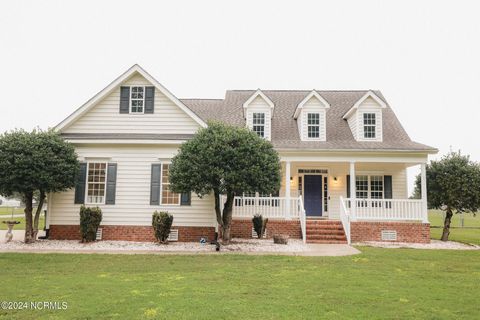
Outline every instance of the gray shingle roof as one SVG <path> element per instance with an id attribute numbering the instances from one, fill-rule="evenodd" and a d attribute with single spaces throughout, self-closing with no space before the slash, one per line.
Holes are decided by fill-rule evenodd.
<path id="1" fill-rule="evenodd" d="M 331 106 L 326 113 L 326 131 L 327 141 L 300 141 L 297 123 L 293 116 L 297 105 L 312 91 L 302 90 L 295 91 L 283 90 L 261 90 L 265 95 L 272 100 L 275 105 L 272 121 L 272 144 L 279 149 L 307 149 L 330 150 L 366 150 L 437 151 L 432 147 L 418 143 L 411 140 L 379 90 L 374 92 L 387 103 L 387 108 L 383 110 L 383 142 L 360 142 L 355 140 L 346 120 L 341 117 L 360 99 L 369 91 L 317 91 Z M 245 126 L 245 120 L 243 114 L 243 103 L 257 90 L 232 90 L 226 92 L 225 99 L 180 99 L 183 103 L 205 121 L 216 120 L 238 126 Z"/>

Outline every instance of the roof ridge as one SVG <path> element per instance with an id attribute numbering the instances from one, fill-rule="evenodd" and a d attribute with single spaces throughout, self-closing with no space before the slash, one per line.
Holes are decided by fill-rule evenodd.
<path id="1" fill-rule="evenodd" d="M 338 90 L 337 89 L 333 90 L 323 89 L 325 90 L 319 89 L 289 89 L 261 89 L 262 92 L 270 91 L 281 92 L 310 92 L 314 90 L 320 92 L 358 92 L 379 91 L 381 90 L 371 89 L 366 89 Z M 245 92 L 256 91 L 259 89 L 250 89 L 252 90 L 246 89 L 228 89 L 225 91 L 236 92 Z"/>

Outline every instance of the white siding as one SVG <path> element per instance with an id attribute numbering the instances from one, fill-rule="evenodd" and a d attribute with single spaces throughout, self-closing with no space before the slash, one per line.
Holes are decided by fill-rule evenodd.
<path id="1" fill-rule="evenodd" d="M 357 140 L 362 141 L 383 141 L 382 111 L 381 107 L 373 98 L 369 97 L 359 105 L 358 110 L 355 114 L 357 115 Z M 363 113 L 375 113 L 376 117 L 376 139 L 365 139 L 363 129 Z"/>
<path id="2" fill-rule="evenodd" d="M 120 86 L 111 93 L 71 125 L 63 130 L 64 133 L 135 133 L 170 134 L 174 133 L 179 134 L 190 134 L 195 133 L 200 125 L 157 89 L 155 89 L 154 114 L 119 114 L 120 94 Z M 136 75 L 125 81 L 122 85 L 140 85 L 151 86 L 153 85 L 140 75 Z"/>
<path id="3" fill-rule="evenodd" d="M 192 194 L 191 206 L 150 206 L 151 163 L 160 163 L 161 159 L 169 159 L 177 152 L 175 147 L 146 147 L 126 146 L 110 147 L 101 146 L 97 147 L 76 147 L 80 160 L 94 161 L 94 158 L 106 158 L 110 162 L 117 163 L 116 205 L 99 205 L 103 213 L 103 225 L 139 225 L 150 226 L 152 214 L 155 210 L 164 210 L 174 214 L 173 224 L 179 226 L 215 226 L 215 217 L 213 196 L 208 196 L 200 200 L 196 195 Z M 49 203 L 49 224 L 79 224 L 79 205 L 74 204 L 74 189 L 67 192 L 54 194 Z"/>
<path id="4" fill-rule="evenodd" d="M 319 100 L 315 97 L 311 97 L 303 106 L 297 121 L 299 128 L 299 134 L 302 141 L 326 141 L 326 114 L 327 110 L 324 104 Z M 308 113 L 319 113 L 320 125 L 320 131 L 319 138 L 308 138 Z"/>
<path id="5" fill-rule="evenodd" d="M 265 113 L 265 139 L 271 140 L 271 119 L 272 115 L 271 113 L 271 109 L 268 103 L 260 96 L 258 96 L 248 105 L 246 113 L 246 119 L 247 127 L 251 129 L 253 128 L 253 113 Z"/>
<path id="6" fill-rule="evenodd" d="M 352 115 L 347 119 L 348 124 L 355 139 L 358 140 L 358 128 L 357 124 L 358 122 L 358 118 L 357 111 L 354 111 Z"/>

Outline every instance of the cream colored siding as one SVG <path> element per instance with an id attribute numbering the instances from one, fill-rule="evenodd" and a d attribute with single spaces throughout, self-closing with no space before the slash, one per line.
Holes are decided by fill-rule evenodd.
<path id="1" fill-rule="evenodd" d="M 200 125 L 157 89 L 155 91 L 154 114 L 119 114 L 120 94 L 120 87 L 117 87 L 113 92 L 101 101 L 89 111 L 68 127 L 61 131 L 65 133 L 124 133 L 181 134 L 192 134 L 196 132 Z M 128 86 L 132 85 L 153 86 L 146 79 L 139 75 L 137 75 L 125 81 L 122 85 Z"/>
<path id="2" fill-rule="evenodd" d="M 307 102 L 302 105 L 301 111 L 297 120 L 299 130 L 299 134 L 302 141 L 326 141 L 326 107 L 321 101 L 314 96 L 312 96 Z M 308 138 L 308 113 L 319 113 L 320 127 L 319 138 Z"/>
<path id="3" fill-rule="evenodd" d="M 381 107 L 373 98 L 369 97 L 359 105 L 358 111 L 356 113 L 358 118 L 357 119 L 358 140 L 363 141 L 383 141 L 382 115 L 382 111 Z M 363 129 L 363 113 L 374 113 L 376 118 L 376 139 L 365 139 Z"/>
<path id="4" fill-rule="evenodd" d="M 271 109 L 269 105 L 261 96 L 258 96 L 248 105 L 246 113 L 246 122 L 248 128 L 253 129 L 253 113 L 265 113 L 265 129 L 264 136 L 266 140 L 271 140 L 271 119 L 272 115 L 271 113 Z"/>
<path id="5" fill-rule="evenodd" d="M 203 199 L 199 199 L 196 195 L 192 194 L 191 206 L 150 206 L 151 163 L 160 163 L 162 159 L 170 159 L 176 152 L 176 147 L 149 147 L 125 146 L 111 147 L 77 147 L 76 151 L 81 161 L 92 161 L 99 159 L 117 164 L 116 205 L 99 205 L 103 213 L 103 225 L 141 225 L 150 226 L 152 214 L 155 210 L 166 210 L 174 215 L 174 225 L 183 226 L 215 226 L 214 202 L 212 196 L 207 196 Z M 79 224 L 79 205 L 74 205 L 74 190 L 55 194 L 49 203 L 49 224 Z"/>
<path id="6" fill-rule="evenodd" d="M 358 120 L 357 115 L 357 111 L 354 111 L 352 115 L 347 119 L 348 124 L 355 139 L 358 140 L 358 124 L 357 126 Z"/>
<path id="7" fill-rule="evenodd" d="M 298 169 L 324 169 L 328 170 L 328 192 L 330 198 L 328 202 L 328 217 L 332 219 L 339 219 L 340 201 L 340 196 L 347 198 L 347 184 L 346 179 L 349 172 L 349 163 L 331 163 L 327 162 L 323 163 L 319 162 L 317 163 L 307 162 L 303 163 L 295 162 L 291 162 L 291 175 L 293 179 L 290 184 L 292 197 L 298 196 Z M 381 175 L 392 175 L 392 191 L 394 199 L 404 199 L 408 198 L 407 191 L 407 181 L 406 168 L 404 164 L 374 163 L 360 163 L 356 165 L 356 174 Z M 283 164 L 282 169 L 282 179 L 280 195 L 285 197 L 285 167 Z M 336 176 L 337 181 L 333 180 Z"/>

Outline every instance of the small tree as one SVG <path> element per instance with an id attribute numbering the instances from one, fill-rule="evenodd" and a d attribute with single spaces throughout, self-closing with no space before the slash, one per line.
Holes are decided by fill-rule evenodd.
<path id="1" fill-rule="evenodd" d="M 428 208 L 441 209 L 446 211 L 443 230 L 441 241 L 447 241 L 450 233 L 450 226 L 453 213 L 475 212 L 480 209 L 480 165 L 474 162 L 470 161 L 468 156 L 461 155 L 460 152 L 451 152 L 439 161 L 433 161 L 426 167 Z M 420 194 L 421 188 L 420 179 L 416 178 L 416 190 Z"/>
<path id="2" fill-rule="evenodd" d="M 17 193 L 21 195 L 25 205 L 25 242 L 30 243 L 36 240 L 40 215 L 47 193 L 65 191 L 74 186 L 79 167 L 76 154 L 72 145 L 64 141 L 60 135 L 52 131 L 43 131 L 38 129 L 31 132 L 16 130 L 0 135 L 0 194 L 7 196 Z M 38 204 L 34 219 L 32 215 L 34 195 L 38 193 Z"/>
<path id="3" fill-rule="evenodd" d="M 223 243 L 229 243 L 233 204 L 235 195 L 241 195 L 247 192 L 274 193 L 279 189 L 281 177 L 279 158 L 271 143 L 261 138 L 249 129 L 230 126 L 216 122 L 210 122 L 208 128 L 200 129 L 193 139 L 183 144 L 178 153 L 172 160 L 170 171 L 170 181 L 172 190 L 176 192 L 195 192 L 200 198 L 213 192 L 215 200 L 215 209 L 217 221 L 221 228 Z M 220 198 L 222 194 L 227 195 L 222 212 Z"/>
<path id="4" fill-rule="evenodd" d="M 102 220 L 102 210 L 98 207 L 90 208 L 92 207 L 85 207 L 83 204 L 80 209 L 80 230 L 82 238 L 82 242 L 91 242 L 96 240 L 96 235 L 99 227 Z"/>
<path id="5" fill-rule="evenodd" d="M 166 244 L 168 243 L 168 238 L 171 231 L 171 227 L 173 222 L 174 216 L 166 212 L 161 212 L 155 211 L 152 216 L 152 226 L 154 230 L 154 234 L 156 239 L 161 243 Z"/>

